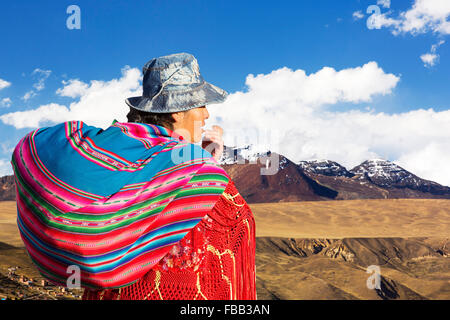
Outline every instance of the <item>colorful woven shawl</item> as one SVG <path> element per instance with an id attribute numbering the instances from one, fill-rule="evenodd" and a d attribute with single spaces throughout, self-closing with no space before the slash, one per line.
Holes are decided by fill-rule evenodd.
<path id="1" fill-rule="evenodd" d="M 145 274 L 210 211 L 228 184 L 230 178 L 209 153 L 197 145 L 185 142 L 181 136 L 161 126 L 136 123 L 123 123 L 115 121 L 106 130 L 88 125 L 81 121 L 70 121 L 53 126 L 36 129 L 22 138 L 14 150 L 11 163 L 15 174 L 19 231 L 30 256 L 43 276 L 56 284 L 65 286 L 71 273 L 68 266 L 75 265 L 81 269 L 81 287 L 94 289 L 117 288 L 130 285 Z"/>
<path id="2" fill-rule="evenodd" d="M 229 300 L 256 300 L 255 235 L 255 221 L 250 208 L 239 192 L 231 179 L 225 190 L 213 208 L 186 236 L 173 246 L 169 253 L 155 266 L 139 280 L 127 287 L 113 289 L 97 290 L 84 289 L 82 300 Z"/>

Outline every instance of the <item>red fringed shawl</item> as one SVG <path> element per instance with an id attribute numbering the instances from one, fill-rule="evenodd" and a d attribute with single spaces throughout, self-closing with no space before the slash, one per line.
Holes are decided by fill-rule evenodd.
<path id="1" fill-rule="evenodd" d="M 118 289 L 92 290 L 86 289 L 83 296 L 83 300 L 168 300 L 172 299 L 195 300 L 199 299 L 218 300 L 252 300 L 256 299 L 255 272 L 255 221 L 249 206 L 238 192 L 231 179 L 226 188 L 213 208 L 181 241 L 174 245 L 168 254 L 146 274 L 132 285 Z"/>

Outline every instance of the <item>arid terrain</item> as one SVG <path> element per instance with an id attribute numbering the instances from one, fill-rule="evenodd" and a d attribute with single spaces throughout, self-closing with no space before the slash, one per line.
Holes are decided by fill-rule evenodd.
<path id="1" fill-rule="evenodd" d="M 367 199 L 360 200 L 284 202 L 280 203 L 259 203 L 250 205 L 255 216 L 257 229 L 257 285 L 258 299 L 450 299 L 450 259 L 449 255 L 450 223 L 450 199 Z M 25 252 L 16 225 L 16 209 L 14 201 L 2 201 L 0 207 L 0 295 L 11 297 L 18 293 L 32 296 L 33 289 L 14 283 L 7 278 L 8 268 L 20 266 L 16 273 L 30 277 L 37 281 L 41 279 Z M 380 288 L 368 289 L 367 279 L 376 275 L 366 272 L 369 266 L 378 267 L 380 272 Z M 38 298 L 69 298 L 61 293 L 50 295 L 33 295 Z M 59 288 L 53 288 L 52 292 L 61 292 Z"/>
<path id="2" fill-rule="evenodd" d="M 430 199 L 378 199 L 372 200 L 321 201 L 256 204 L 251 205 L 257 224 L 257 274 L 258 298 L 265 299 L 450 299 L 450 262 L 449 258 L 450 220 L 450 201 Z M 378 266 L 380 271 L 380 290 L 369 289 L 366 283 L 371 274 L 366 272 L 368 266 Z"/>

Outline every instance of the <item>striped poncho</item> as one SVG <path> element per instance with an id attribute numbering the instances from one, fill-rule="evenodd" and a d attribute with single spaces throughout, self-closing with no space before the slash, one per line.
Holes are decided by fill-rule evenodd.
<path id="1" fill-rule="evenodd" d="M 16 146 L 11 161 L 15 175 L 19 232 L 30 256 L 42 275 L 56 284 L 66 286 L 67 280 L 71 275 L 70 266 L 78 266 L 81 273 L 81 287 L 95 289 L 118 288 L 132 284 L 145 274 L 165 256 L 173 246 L 198 224 L 212 208 L 230 181 L 229 177 L 208 152 L 197 145 L 185 142 L 181 136 L 161 126 L 137 123 L 122 123 L 115 120 L 106 130 L 88 125 L 81 121 L 69 121 L 50 127 L 39 128 L 27 134 Z"/>

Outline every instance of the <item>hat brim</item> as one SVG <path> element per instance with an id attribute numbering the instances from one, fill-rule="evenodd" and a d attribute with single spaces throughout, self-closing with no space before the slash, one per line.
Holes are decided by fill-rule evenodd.
<path id="1" fill-rule="evenodd" d="M 205 81 L 202 85 L 191 90 L 179 92 L 175 91 L 170 91 L 164 92 L 155 98 L 150 98 L 142 96 L 126 98 L 125 102 L 131 107 L 141 111 L 155 113 L 169 113 L 183 111 L 207 105 L 220 103 L 224 102 L 228 94 L 226 91 Z"/>

